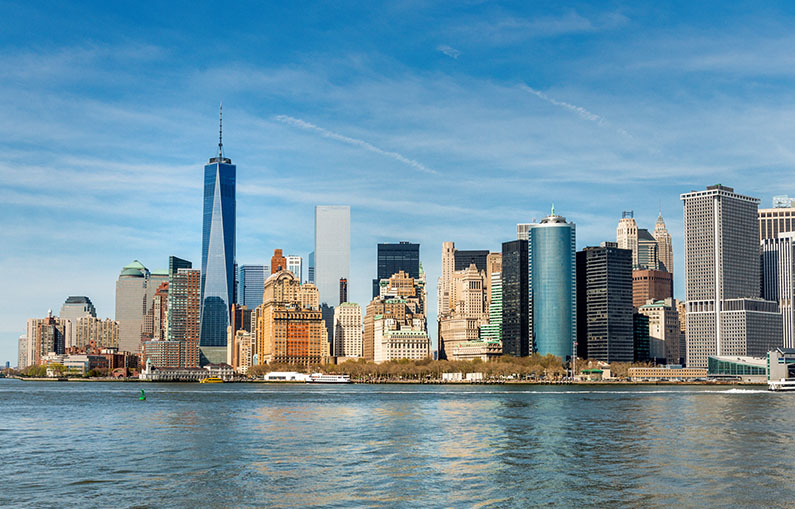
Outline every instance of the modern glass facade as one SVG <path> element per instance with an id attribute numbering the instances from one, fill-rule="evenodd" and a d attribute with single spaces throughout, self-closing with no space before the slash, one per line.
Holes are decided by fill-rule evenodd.
<path id="1" fill-rule="evenodd" d="M 420 244 L 409 243 L 404 241 L 399 243 L 379 243 L 377 247 L 377 278 L 373 280 L 373 299 L 379 295 L 379 283 L 381 279 L 387 279 L 402 270 L 412 278 L 419 278 L 420 254 Z"/>
<path id="2" fill-rule="evenodd" d="M 501 285 L 502 307 L 502 331 L 503 355 L 526 356 L 530 353 L 529 325 L 528 276 L 528 240 L 516 240 L 502 244 L 502 268 Z"/>
<path id="3" fill-rule="evenodd" d="M 234 299 L 234 276 L 236 225 L 236 166 L 232 164 L 230 159 L 222 157 L 219 145 L 219 154 L 205 165 L 201 285 L 201 313 L 200 346 L 221 347 L 226 345 L 227 330 L 230 308 Z"/>
<path id="4" fill-rule="evenodd" d="M 554 213 L 529 229 L 529 282 L 531 306 L 531 323 L 533 350 L 542 355 L 551 354 L 559 357 L 564 361 L 572 356 L 576 332 L 576 300 L 575 225 Z M 502 294 L 505 301 L 505 287 Z"/>
<path id="5" fill-rule="evenodd" d="M 730 358 L 714 356 L 708 356 L 708 374 L 713 376 L 716 375 L 722 375 L 741 376 L 745 375 L 762 376 L 767 376 L 768 369 L 766 364 L 766 360 L 761 358 L 757 359 L 744 358 L 740 357 L 736 358 Z"/>
<path id="6" fill-rule="evenodd" d="M 265 279 L 270 275 L 268 265 L 241 265 L 239 269 L 238 296 L 239 304 L 245 306 L 251 310 L 262 304 L 263 298 Z"/>
<path id="7" fill-rule="evenodd" d="M 474 263 L 476 267 L 479 271 L 487 271 L 487 258 L 489 254 L 489 250 L 456 250 L 454 254 L 454 271 L 464 270 Z"/>
<path id="8" fill-rule="evenodd" d="M 491 299 L 489 305 L 489 323 L 485 325 L 481 326 L 481 339 L 486 340 L 491 340 L 502 341 L 502 272 L 496 272 L 491 274 Z"/>

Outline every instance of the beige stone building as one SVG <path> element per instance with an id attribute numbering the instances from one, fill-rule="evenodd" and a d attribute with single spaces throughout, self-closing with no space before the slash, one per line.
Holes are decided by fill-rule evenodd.
<path id="1" fill-rule="evenodd" d="M 421 334 L 413 334 L 419 331 L 423 331 L 427 339 L 427 322 L 425 311 L 426 294 L 424 272 L 416 279 L 411 278 L 401 270 L 387 280 L 381 280 L 379 288 L 380 295 L 371 301 L 366 308 L 363 323 L 362 348 L 362 355 L 365 359 L 374 361 L 376 357 L 376 349 L 384 348 L 382 344 L 377 344 L 376 333 L 376 322 L 390 319 L 394 320 L 391 331 L 407 330 L 415 332 L 409 335 L 415 336 L 411 344 L 416 345 L 421 339 Z M 379 349 L 381 360 L 385 356 L 396 355 L 399 348 L 395 347 L 387 352 Z M 416 348 L 410 351 L 412 356 L 418 355 Z M 383 333 L 384 329 L 383 323 L 379 325 Z M 393 338 L 400 335 L 394 333 Z"/>
<path id="2" fill-rule="evenodd" d="M 658 246 L 658 255 L 660 270 L 674 274 L 674 263 L 671 236 L 667 229 L 661 213 L 660 213 L 656 222 L 654 231 L 652 232 L 652 236 L 656 239 Z"/>
<path id="3" fill-rule="evenodd" d="M 502 272 L 502 253 L 496 252 L 494 253 L 490 253 L 487 258 L 486 279 L 486 309 L 491 304 L 492 298 L 492 276 L 493 274 Z"/>
<path id="4" fill-rule="evenodd" d="M 617 247 L 621 249 L 628 249 L 632 251 L 632 267 L 638 267 L 638 227 L 634 218 L 634 214 L 630 211 L 624 211 L 617 227 L 616 236 Z"/>
<path id="5" fill-rule="evenodd" d="M 358 304 L 345 302 L 336 307 L 334 311 L 334 322 L 335 326 L 334 339 L 335 343 L 334 350 L 336 357 L 355 358 L 359 358 L 363 356 L 362 345 L 362 312 L 361 308 Z"/>
<path id="6" fill-rule="evenodd" d="M 254 334 L 246 330 L 242 329 L 233 332 L 230 326 L 228 330 L 227 342 L 228 348 L 227 362 L 237 373 L 246 374 L 248 370 L 253 364 L 255 348 Z"/>
<path id="7" fill-rule="evenodd" d="M 296 276 L 291 271 L 283 270 L 271 275 L 266 281 L 262 306 L 258 306 L 257 321 L 257 364 L 290 363 L 306 365 L 320 363 L 323 356 L 323 332 L 325 328 L 320 311 L 304 307 L 301 298 L 301 286 Z"/>
<path id="8" fill-rule="evenodd" d="M 450 358 L 454 347 L 459 343 L 476 340 L 480 337 L 480 328 L 488 323 L 487 283 L 490 279 L 483 270 L 479 271 L 473 263 L 467 269 L 453 272 L 450 285 L 450 299 L 451 309 L 447 314 L 439 316 L 439 349 L 441 358 Z"/>
<path id="9" fill-rule="evenodd" d="M 493 340 L 484 341 L 478 340 L 476 341 L 468 341 L 459 343 L 452 347 L 450 359 L 452 360 L 471 361 L 475 359 L 481 359 L 484 363 L 495 359 L 502 355 L 502 342 Z"/>
<path id="10" fill-rule="evenodd" d="M 424 323 L 424 319 L 412 319 L 409 323 L 405 322 L 401 323 L 394 318 L 390 318 L 384 315 L 376 315 L 373 320 L 374 338 L 374 363 L 380 363 L 392 360 L 408 359 L 413 360 L 420 360 L 430 356 L 430 341 Z"/>
<path id="11" fill-rule="evenodd" d="M 680 364 L 684 363 L 685 354 L 684 349 L 684 338 L 681 333 L 677 302 L 670 297 L 664 300 L 650 301 L 638 308 L 639 313 L 649 317 L 650 357 L 660 362 L 664 359 L 666 364 Z"/>

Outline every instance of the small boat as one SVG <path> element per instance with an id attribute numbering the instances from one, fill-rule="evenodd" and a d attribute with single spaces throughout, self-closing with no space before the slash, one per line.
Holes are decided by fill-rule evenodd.
<path id="1" fill-rule="evenodd" d="M 768 390 L 773 391 L 795 391 L 795 378 L 784 378 L 777 380 L 769 380 L 768 383 L 769 385 Z"/>
<path id="2" fill-rule="evenodd" d="M 224 380 L 220 378 L 216 377 L 209 377 L 200 380 L 200 383 L 224 383 Z"/>
<path id="3" fill-rule="evenodd" d="M 318 373 L 310 374 L 306 381 L 309 383 L 351 383 L 350 376 L 348 375 L 330 375 Z"/>

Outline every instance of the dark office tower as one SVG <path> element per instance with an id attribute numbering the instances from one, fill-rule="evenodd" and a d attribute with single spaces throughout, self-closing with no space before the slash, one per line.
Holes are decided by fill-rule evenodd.
<path id="1" fill-rule="evenodd" d="M 401 271 L 405 272 L 410 278 L 419 278 L 419 273 L 420 255 L 419 257 L 420 245 L 404 241 L 398 243 L 379 243 L 377 247 L 377 276 L 373 281 L 373 299 L 379 295 L 379 282 L 383 279 L 387 279 Z"/>
<path id="2" fill-rule="evenodd" d="M 487 258 L 489 254 L 489 250 L 456 250 L 454 254 L 454 271 L 465 270 L 474 263 L 478 271 L 487 271 Z"/>
<path id="3" fill-rule="evenodd" d="M 628 249 L 620 249 L 615 242 L 605 242 L 599 247 L 588 247 L 577 253 L 578 304 L 585 302 L 585 308 L 578 307 L 578 354 L 586 352 L 588 359 L 610 362 L 632 362 L 634 358 L 633 337 L 632 264 L 632 251 Z M 584 350 L 580 343 L 584 343 L 588 346 Z"/>
<path id="4" fill-rule="evenodd" d="M 347 279 L 341 278 L 339 281 L 339 303 L 341 304 L 348 301 L 348 284 Z"/>
<path id="5" fill-rule="evenodd" d="M 650 317 L 639 313 L 634 313 L 632 322 L 633 324 L 633 360 L 636 362 L 647 362 L 651 359 L 650 354 Z"/>
<path id="6" fill-rule="evenodd" d="M 529 323 L 528 250 L 528 240 L 517 240 L 502 243 L 502 329 L 503 355 L 526 356 L 530 354 Z"/>
<path id="7" fill-rule="evenodd" d="M 172 277 L 181 268 L 192 268 L 192 262 L 179 258 L 175 256 L 169 256 L 169 264 L 168 269 L 169 277 Z"/>
<path id="8" fill-rule="evenodd" d="M 221 133 L 219 129 L 218 155 L 210 159 L 204 170 L 204 196 L 201 283 L 201 310 L 200 347 L 225 347 L 230 309 L 234 299 L 234 273 L 236 234 L 236 166 L 232 164 L 231 159 L 224 157 Z"/>

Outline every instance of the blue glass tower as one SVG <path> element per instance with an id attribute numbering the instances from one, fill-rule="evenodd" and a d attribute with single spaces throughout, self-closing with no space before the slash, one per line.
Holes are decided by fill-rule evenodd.
<path id="1" fill-rule="evenodd" d="M 542 355 L 553 354 L 565 361 L 572 356 L 576 332 L 576 297 L 575 224 L 566 222 L 565 218 L 555 215 L 553 207 L 552 214 L 530 228 L 528 237 L 529 261 L 529 280 L 531 307 L 531 331 L 534 351 Z"/>
<path id="2" fill-rule="evenodd" d="M 234 278 L 236 223 L 236 166 L 231 163 L 231 159 L 223 157 L 222 137 L 219 129 L 218 155 L 210 160 L 204 168 L 204 195 L 201 282 L 201 308 L 200 347 L 226 347 L 227 327 L 229 323 L 229 315 L 234 296 Z"/>

